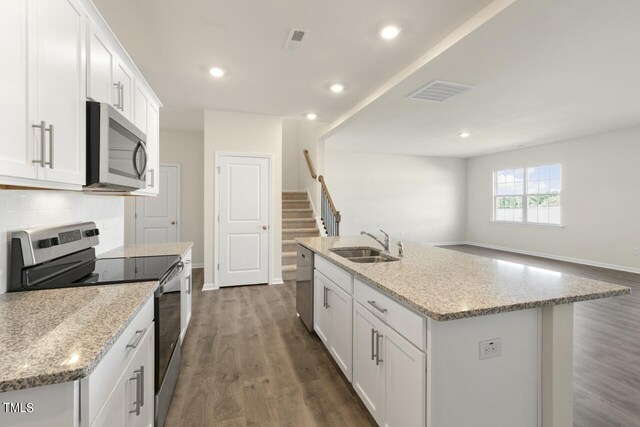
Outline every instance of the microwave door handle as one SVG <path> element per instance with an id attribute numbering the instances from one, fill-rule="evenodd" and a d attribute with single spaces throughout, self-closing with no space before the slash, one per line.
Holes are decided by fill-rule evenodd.
<path id="1" fill-rule="evenodd" d="M 138 168 L 137 163 L 137 158 L 138 152 L 141 146 L 141 142 L 139 142 L 133 152 L 133 158 L 132 158 L 134 170 L 138 176 L 139 177 L 141 177 L 141 174 Z"/>
<path id="2" fill-rule="evenodd" d="M 144 166 L 142 171 L 139 175 L 141 178 L 146 174 L 148 165 L 148 153 L 145 145 L 144 142 L 141 141 L 140 140 L 139 145 L 142 149 L 144 153 Z"/>

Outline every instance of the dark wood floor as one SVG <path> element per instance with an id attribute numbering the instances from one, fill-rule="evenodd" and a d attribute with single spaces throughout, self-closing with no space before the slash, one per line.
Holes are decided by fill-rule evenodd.
<path id="1" fill-rule="evenodd" d="M 282 286 L 258 286 L 227 288 L 219 291 L 201 292 L 203 281 L 202 270 L 194 270 L 193 318 L 183 346 L 183 366 L 165 426 L 370 426 L 374 424 L 315 336 L 308 334 L 295 314 L 295 283 L 289 282 Z M 575 305 L 575 348 L 574 371 L 575 397 L 574 427 L 640 427 L 640 275 L 597 268 L 469 246 L 454 246 L 450 249 L 623 284 L 634 289 L 631 296 L 580 303 Z"/>
<path id="2" fill-rule="evenodd" d="M 640 275 L 529 256 L 465 245 L 446 247 L 449 249 L 533 266 L 624 285 L 632 288 L 632 295 L 608 299 L 577 303 L 574 307 L 574 427 L 612 427 L 617 426 L 640 427 Z"/>
<path id="3" fill-rule="evenodd" d="M 212 426 L 373 426 L 367 413 L 323 348 L 320 339 L 308 333 L 295 314 L 295 282 L 289 282 L 276 286 L 251 286 L 227 288 L 217 291 L 202 292 L 203 277 L 202 270 L 194 270 L 194 286 L 192 320 L 183 345 L 183 362 L 181 372 L 165 425 L 169 427 Z"/>

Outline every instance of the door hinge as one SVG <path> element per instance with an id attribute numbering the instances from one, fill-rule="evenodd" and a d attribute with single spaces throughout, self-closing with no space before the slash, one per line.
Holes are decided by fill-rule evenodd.
<path id="1" fill-rule="evenodd" d="M 134 218 L 138 218 L 138 217 L 137 213 L 134 213 Z"/>
<path id="2" fill-rule="evenodd" d="M 217 221 L 220 222 L 220 215 L 217 216 Z"/>
<path id="3" fill-rule="evenodd" d="M 220 265 L 218 262 L 217 266 L 217 270 L 219 270 Z"/>
<path id="4" fill-rule="evenodd" d="M 220 173 L 220 166 L 217 166 L 216 168 L 218 173 Z"/>

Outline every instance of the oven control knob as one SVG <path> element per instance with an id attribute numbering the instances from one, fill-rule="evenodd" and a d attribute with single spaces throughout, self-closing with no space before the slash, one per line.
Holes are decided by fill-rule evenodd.
<path id="1" fill-rule="evenodd" d="M 51 247 L 59 245 L 59 241 L 57 237 L 52 238 L 39 240 L 38 247 L 42 249 Z"/>
<path id="2" fill-rule="evenodd" d="M 85 235 L 88 237 L 96 236 L 100 234 L 99 231 L 99 229 L 95 228 L 97 229 L 93 229 L 87 230 L 85 231 Z"/>

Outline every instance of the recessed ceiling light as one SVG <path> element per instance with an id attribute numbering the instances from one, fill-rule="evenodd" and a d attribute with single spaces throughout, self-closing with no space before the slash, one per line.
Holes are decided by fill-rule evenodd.
<path id="1" fill-rule="evenodd" d="M 311 120 L 315 120 L 317 118 L 317 114 L 313 113 L 309 113 L 306 115 L 307 119 Z"/>
<path id="2" fill-rule="evenodd" d="M 471 133 L 467 131 L 462 131 L 464 132 L 459 133 L 459 136 L 462 138 L 468 138 L 471 134 Z"/>
<path id="3" fill-rule="evenodd" d="M 380 35 L 383 39 L 390 40 L 394 39 L 398 36 L 400 32 L 400 28 L 392 25 L 390 25 L 381 29 L 380 34 Z"/>
<path id="4" fill-rule="evenodd" d="M 214 78 L 220 78 L 224 76 L 225 72 L 226 71 L 218 67 L 214 67 L 210 69 L 209 72 Z"/>
<path id="5" fill-rule="evenodd" d="M 345 87 L 341 84 L 337 83 L 332 85 L 331 84 L 330 90 L 334 93 L 339 93 L 343 92 L 344 88 Z"/>

